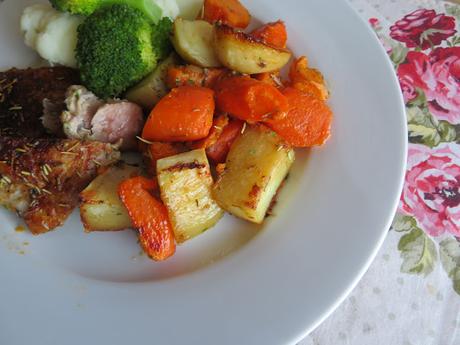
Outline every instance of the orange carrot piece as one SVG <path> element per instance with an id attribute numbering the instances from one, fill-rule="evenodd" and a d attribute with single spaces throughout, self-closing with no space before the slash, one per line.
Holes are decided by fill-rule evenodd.
<path id="1" fill-rule="evenodd" d="M 208 148 L 208 147 L 213 145 L 218 139 L 218 138 L 222 133 L 224 129 L 229 123 L 229 119 L 227 115 L 219 115 L 214 118 L 212 127 L 207 137 L 201 140 L 191 143 L 191 148 L 194 149 Z"/>
<path id="2" fill-rule="evenodd" d="M 329 97 L 329 93 L 325 84 L 324 78 L 320 71 L 308 67 L 308 61 L 306 57 L 302 56 L 294 61 L 291 66 L 289 73 L 289 77 L 291 82 L 291 86 L 300 90 L 308 93 L 322 100 L 327 100 Z"/>
<path id="3" fill-rule="evenodd" d="M 155 261 L 162 261 L 173 255 L 176 247 L 173 229 L 170 223 L 167 209 L 162 203 L 152 196 L 151 192 L 158 188 L 156 181 L 141 177 L 134 177 L 124 181 L 119 185 L 118 192 L 121 200 L 126 207 L 134 225 L 139 230 L 139 241 L 146 254 Z"/>
<path id="4" fill-rule="evenodd" d="M 275 47 L 282 48 L 286 48 L 288 36 L 287 37 L 287 32 L 285 24 L 281 20 L 276 22 L 268 23 L 257 29 L 252 32 L 251 35 L 253 38 L 260 40 L 266 44 L 271 45 Z"/>
<path id="5" fill-rule="evenodd" d="M 216 101 L 217 107 L 220 111 L 228 113 L 240 119 L 252 123 L 264 120 L 269 118 L 275 114 L 281 113 L 287 109 L 288 105 L 287 99 L 277 88 L 264 82 L 242 76 L 244 77 L 233 77 L 221 80 L 216 84 Z"/>
<path id="6" fill-rule="evenodd" d="M 203 69 L 197 66 L 191 65 L 187 65 L 185 66 L 173 66 L 168 69 L 166 77 L 166 85 L 171 89 L 182 86 L 186 85 L 190 85 L 203 86 L 205 78 L 204 71 Z"/>
<path id="7" fill-rule="evenodd" d="M 288 87 L 282 91 L 289 101 L 289 110 L 284 118 L 270 119 L 265 123 L 287 141 L 291 145 L 295 147 L 304 147 L 319 146 L 324 144 L 330 136 L 331 126 L 333 116 L 332 112 L 325 102 L 308 94 L 291 87 Z"/>
<path id="8" fill-rule="evenodd" d="M 148 163 L 147 161 L 148 172 L 154 174 L 156 173 L 156 162 L 161 159 L 176 155 L 182 153 L 186 151 L 186 147 L 181 143 L 156 142 L 155 142 L 152 142 L 148 147 Z"/>
<path id="9" fill-rule="evenodd" d="M 147 140 L 152 141 L 180 142 L 185 141 L 192 141 L 202 139 L 208 135 L 212 125 L 213 116 L 215 108 L 214 97 L 214 92 L 210 89 L 197 86 L 183 86 L 174 89 L 159 102 L 152 111 L 143 129 L 142 137 Z"/>
<path id="10" fill-rule="evenodd" d="M 205 78 L 203 86 L 213 89 L 220 80 L 224 78 L 229 76 L 231 73 L 228 69 L 222 68 L 204 68 Z"/>
<path id="11" fill-rule="evenodd" d="M 166 77 L 166 85 L 171 89 L 182 86 L 192 85 L 213 88 L 217 80 L 223 75 L 229 71 L 224 68 L 203 68 L 193 65 L 186 65 L 184 66 L 173 66 L 168 69 Z"/>
<path id="12" fill-rule="evenodd" d="M 251 16 L 248 10 L 241 4 L 239 0 L 205 0 L 203 8 L 203 19 L 213 24 L 216 22 L 220 22 L 227 25 L 237 28 L 245 29 L 249 24 L 251 20 Z"/>
<path id="13" fill-rule="evenodd" d="M 242 120 L 232 119 L 228 124 L 223 130 L 221 134 L 217 139 L 213 145 L 209 146 L 206 150 L 207 156 L 216 164 L 225 162 L 228 154 L 232 145 L 241 133 L 244 123 Z"/>
<path id="14" fill-rule="evenodd" d="M 280 74 L 279 71 L 277 72 L 266 72 L 252 75 L 253 78 L 260 81 L 267 83 L 278 88 L 283 86 L 280 78 Z"/>
<path id="15" fill-rule="evenodd" d="M 307 81 L 303 82 L 296 82 L 291 84 L 290 86 L 310 95 L 323 101 L 327 100 L 329 96 L 329 92 L 328 91 L 324 85 L 313 81 Z"/>
<path id="16" fill-rule="evenodd" d="M 306 57 L 302 56 L 294 61 L 291 66 L 289 73 L 289 77 L 291 82 L 304 81 L 314 81 L 320 83 L 324 83 L 324 79 L 322 75 L 318 70 L 314 69 L 308 67 L 308 61 Z"/>

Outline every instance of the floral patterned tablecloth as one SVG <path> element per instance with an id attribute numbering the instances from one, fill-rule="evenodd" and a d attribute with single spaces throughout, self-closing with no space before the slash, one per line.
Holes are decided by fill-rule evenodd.
<path id="1" fill-rule="evenodd" d="M 375 31 L 394 65 L 406 103 L 408 124 L 409 150 L 406 180 L 397 215 L 377 258 L 359 285 L 339 309 L 299 345 L 371 344 L 376 345 L 460 345 L 460 6 L 453 1 L 429 0 L 348 0 Z"/>

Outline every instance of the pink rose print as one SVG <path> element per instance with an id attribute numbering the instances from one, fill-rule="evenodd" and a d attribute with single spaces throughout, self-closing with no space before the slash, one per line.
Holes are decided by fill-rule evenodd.
<path id="1" fill-rule="evenodd" d="M 381 28 L 380 27 L 380 22 L 378 18 L 370 18 L 369 21 L 370 25 L 375 29 Z"/>
<path id="2" fill-rule="evenodd" d="M 406 16 L 402 19 L 396 22 L 390 29 L 390 36 L 396 40 L 405 43 L 408 48 L 420 47 L 424 50 L 440 44 L 444 40 L 455 34 L 456 32 L 455 28 L 456 26 L 454 17 L 438 14 L 433 10 L 420 9 Z"/>
<path id="3" fill-rule="evenodd" d="M 430 111 L 441 120 L 445 120 L 453 124 L 460 124 L 460 47 L 453 47 L 451 48 L 438 48 L 434 50 L 428 55 L 422 52 L 416 52 L 412 51 L 408 53 L 406 62 L 400 65 L 397 71 L 402 89 L 406 102 L 414 100 L 417 96 L 416 88 L 424 91 Z"/>
<path id="4" fill-rule="evenodd" d="M 446 232 L 450 233 L 456 236 L 460 236 L 460 146 L 453 144 L 444 144 L 433 150 L 421 145 L 410 144 L 409 151 L 408 170 L 400 204 L 400 212 L 415 217 L 422 229 L 432 236 L 438 236 Z"/>
<path id="5" fill-rule="evenodd" d="M 372 28 L 375 32 L 381 43 L 389 56 L 392 52 L 392 47 L 386 39 L 381 35 L 382 27 L 379 19 L 377 18 L 370 18 L 368 21 Z"/>

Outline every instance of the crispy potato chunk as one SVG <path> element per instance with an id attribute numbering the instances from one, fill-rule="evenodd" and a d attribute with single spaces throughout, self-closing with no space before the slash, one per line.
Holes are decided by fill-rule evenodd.
<path id="1" fill-rule="evenodd" d="M 275 133 L 263 126 L 250 126 L 245 131 L 234 143 L 227 158 L 225 170 L 213 189 L 213 195 L 218 204 L 225 210 L 236 216 L 255 223 L 262 223 L 272 200 L 287 174 L 295 159 L 294 151 Z"/>
<path id="2" fill-rule="evenodd" d="M 249 35 L 242 32 L 236 31 L 230 27 L 225 25 L 219 25 L 215 27 L 214 46 L 217 56 L 221 63 L 226 67 L 241 73 L 250 74 L 254 74 L 277 71 L 287 64 L 290 59 L 292 54 L 289 50 L 268 45 L 255 39 Z"/>
<path id="3" fill-rule="evenodd" d="M 105 172 L 97 177 L 80 195 L 82 202 L 80 209 L 81 218 L 86 232 L 100 231 L 115 231 L 127 229 L 132 227 L 131 220 L 124 205 L 119 198 L 117 190 L 120 183 L 124 180 L 141 174 L 140 168 L 124 164 L 119 164 L 110 168 Z"/>

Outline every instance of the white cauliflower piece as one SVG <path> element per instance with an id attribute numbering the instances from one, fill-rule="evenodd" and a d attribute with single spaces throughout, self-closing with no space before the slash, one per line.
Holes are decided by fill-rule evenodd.
<path id="1" fill-rule="evenodd" d="M 174 19 L 179 15 L 179 7 L 176 1 L 177 0 L 150 0 L 156 3 L 161 9 L 162 10 L 162 14 L 164 17 L 168 17 Z"/>
<path id="2" fill-rule="evenodd" d="M 52 7 L 47 4 L 38 4 L 26 7 L 21 18 L 21 30 L 23 31 L 24 35 L 25 44 L 30 47 L 35 47 L 38 35 L 43 31 L 49 19 L 49 16 L 53 15 Z"/>
<path id="3" fill-rule="evenodd" d="M 75 55 L 75 50 L 77 42 L 77 28 L 82 22 L 84 18 L 57 11 L 49 4 L 38 4 L 30 6 L 25 9 L 21 18 L 21 29 L 24 35 L 24 40 L 26 45 L 36 50 L 39 55 L 53 64 L 58 64 L 70 67 L 77 67 Z"/>
<path id="4" fill-rule="evenodd" d="M 177 0 L 177 4 L 179 8 L 179 16 L 185 19 L 192 20 L 196 19 L 202 8 L 204 3 L 204 0 Z"/>

